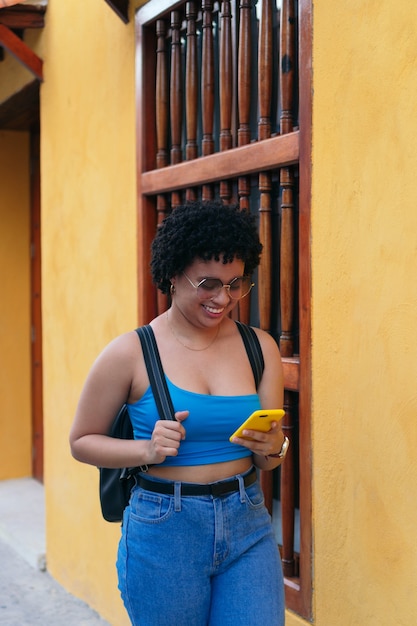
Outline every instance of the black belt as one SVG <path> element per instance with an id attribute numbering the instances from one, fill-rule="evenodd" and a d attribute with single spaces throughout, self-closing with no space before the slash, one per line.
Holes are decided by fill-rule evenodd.
<path id="1" fill-rule="evenodd" d="M 197 496 L 210 495 L 214 497 L 222 496 L 230 493 L 239 491 L 239 479 L 232 479 L 206 484 L 181 483 L 181 496 Z M 137 476 L 136 479 L 139 486 L 146 490 L 167 495 L 174 495 L 175 486 L 175 482 L 159 482 L 150 480 L 142 476 Z M 256 480 L 257 476 L 256 470 L 254 467 L 243 479 L 245 488 L 253 484 Z"/>

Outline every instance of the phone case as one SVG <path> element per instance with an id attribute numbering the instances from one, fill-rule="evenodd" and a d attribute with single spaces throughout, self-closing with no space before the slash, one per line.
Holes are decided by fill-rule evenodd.
<path id="1" fill-rule="evenodd" d="M 258 410 L 252 413 L 245 421 L 230 437 L 230 441 L 232 441 L 233 437 L 242 437 L 242 435 L 242 431 L 246 429 L 256 430 L 264 432 L 268 432 L 270 430 L 272 422 L 281 420 L 285 414 L 285 411 L 281 409 L 272 409 L 270 410 Z M 250 440 L 250 437 L 243 437 L 244 438 Z"/>

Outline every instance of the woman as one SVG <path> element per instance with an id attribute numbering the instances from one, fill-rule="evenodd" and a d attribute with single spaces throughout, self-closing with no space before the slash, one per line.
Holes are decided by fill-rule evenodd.
<path id="1" fill-rule="evenodd" d="M 254 410 L 283 407 L 283 381 L 280 355 L 276 343 L 266 332 L 256 329 L 266 365 L 257 391 L 253 374 L 239 331 L 230 317 L 240 298 L 245 297 L 253 286 L 250 277 L 259 262 L 261 246 L 253 219 L 247 212 L 212 202 L 191 204 L 175 208 L 159 228 L 152 246 L 151 268 L 154 281 L 162 292 L 171 294 L 171 308 L 151 321 L 175 410 L 176 421 L 160 420 L 154 402 L 138 337 L 134 330 L 112 341 L 94 363 L 81 395 L 70 437 L 72 454 L 77 460 L 103 467 L 150 466 L 147 473 L 140 474 L 124 516 L 117 563 L 119 587 L 133 626 L 238 626 L 281 626 L 284 622 L 284 601 L 281 565 L 274 534 L 253 467 L 270 470 L 282 463 L 288 443 L 276 421 L 268 432 L 247 431 L 251 439 L 236 438 L 230 443 L 229 436 Z M 119 408 L 126 401 L 135 432 L 135 440 L 115 440 L 106 435 Z M 221 482 L 222 496 L 207 494 L 207 484 Z"/>

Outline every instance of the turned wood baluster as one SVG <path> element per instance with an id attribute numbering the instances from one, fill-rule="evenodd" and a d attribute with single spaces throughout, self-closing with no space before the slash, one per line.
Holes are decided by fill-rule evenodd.
<path id="1" fill-rule="evenodd" d="M 252 46 L 251 29 L 251 20 L 252 0 L 241 0 L 240 7 L 240 20 L 238 58 L 238 112 L 239 116 L 238 139 L 238 146 L 249 144 L 251 139 L 250 118 L 251 88 L 251 50 Z M 249 209 L 248 199 L 248 177 L 241 177 L 239 180 L 239 196 L 242 200 L 241 207 Z"/>
<path id="2" fill-rule="evenodd" d="M 164 20 L 157 20 L 156 25 L 157 46 L 156 71 L 156 133 L 157 145 L 156 164 L 157 168 L 163 168 L 169 164 L 168 141 L 169 108 L 168 103 L 169 96 L 167 56 L 166 47 L 166 25 Z M 163 194 L 159 194 L 156 201 L 157 219 L 158 225 L 169 212 L 169 205 L 167 197 Z M 157 307 L 158 313 L 164 312 L 168 305 L 168 297 L 157 290 Z"/>
<path id="3" fill-rule="evenodd" d="M 252 0 L 241 0 L 240 6 L 238 64 L 238 112 L 239 116 L 238 137 L 238 145 L 242 146 L 250 143 L 251 136 L 250 125 L 251 67 L 251 20 Z M 239 205 L 241 210 L 250 211 L 250 206 L 249 202 L 250 194 L 250 179 L 247 175 L 238 178 L 238 189 Z M 243 322 L 248 324 L 250 317 L 250 295 L 239 302 L 239 319 Z"/>
<path id="4" fill-rule="evenodd" d="M 212 21 L 212 14 L 213 4 L 212 0 L 202 0 L 203 21 L 201 76 L 202 127 L 202 155 L 207 156 L 214 152 L 213 128 L 214 112 L 214 51 Z M 213 191 L 211 185 L 203 185 L 202 190 L 202 200 L 209 200 L 213 198 Z"/>
<path id="5" fill-rule="evenodd" d="M 281 317 L 280 349 L 282 357 L 291 357 L 294 353 L 294 323 L 295 301 L 295 252 L 294 229 L 294 179 L 293 168 L 289 167 L 285 167 L 280 169 L 281 203 L 281 235 L 280 258 L 280 295 Z"/>
<path id="6" fill-rule="evenodd" d="M 283 357 L 293 357 L 294 349 L 295 277 L 294 204 L 294 178 L 293 167 L 283 167 L 280 171 L 281 201 L 280 279 L 281 334 L 280 339 L 280 349 Z M 293 435 L 294 425 L 293 394 L 285 391 L 286 413 L 283 423 L 283 428 L 291 443 L 287 457 L 282 467 L 281 478 L 282 526 L 283 537 L 282 554 L 283 569 L 286 576 L 294 576 L 294 525 L 295 521 L 294 498 L 295 464 L 294 453 L 295 439 Z M 280 92 L 281 104 L 280 133 L 284 134 L 293 131 L 292 109 L 295 56 L 295 21 L 294 0 L 283 0 L 281 12 L 280 51 Z"/>
<path id="7" fill-rule="evenodd" d="M 289 577 L 294 576 L 295 572 L 294 547 L 295 502 L 295 456 L 294 452 L 295 438 L 294 434 L 296 402 L 295 395 L 291 392 L 285 391 L 284 398 L 284 408 L 286 413 L 284 417 L 282 426 L 284 434 L 290 439 L 290 445 L 285 460 L 281 467 L 281 507 L 282 529 L 282 560 L 284 575 Z"/>
<path id="8" fill-rule="evenodd" d="M 282 327 L 280 339 L 280 348 L 282 356 L 292 356 L 293 350 L 293 335 L 294 283 L 295 261 L 294 238 L 293 174 L 291 168 L 282 168 L 280 174 L 280 182 L 282 190 L 281 217 L 281 243 L 280 286 L 281 320 Z M 283 540 L 283 563 L 285 575 L 292 576 L 294 565 L 293 551 L 294 541 L 294 499 L 293 495 L 295 476 L 294 460 L 293 455 L 289 453 L 282 467 L 281 483 L 282 518 Z M 285 416 L 283 426 L 291 431 L 286 434 L 290 437 L 291 448 L 297 444 L 292 438 L 293 422 L 293 413 L 289 411 Z"/>
<path id="9" fill-rule="evenodd" d="M 280 283 L 281 325 L 280 347 L 282 356 L 287 357 L 293 356 L 294 350 L 294 337 L 293 333 L 294 319 L 294 293 L 295 253 L 294 230 L 294 175 L 292 167 L 285 167 L 280 169 L 280 182 L 282 195 L 281 212 Z M 284 0 L 282 5 L 281 16 L 280 49 L 280 86 L 281 108 L 280 129 L 281 135 L 293 131 L 292 113 L 295 54 L 295 27 L 294 0 Z"/>
<path id="10" fill-rule="evenodd" d="M 287 133 L 293 131 L 293 116 L 292 111 L 293 101 L 294 73 L 296 61 L 295 36 L 295 9 L 294 4 L 295 0 L 283 0 L 282 4 L 281 15 L 280 48 L 280 61 L 281 59 L 280 74 L 281 110 L 280 124 L 281 126 L 280 130 L 281 134 Z"/>
<path id="11" fill-rule="evenodd" d="M 261 328 L 269 331 L 271 327 L 272 257 L 271 202 L 271 176 L 269 172 L 260 172 L 259 177 L 259 189 L 260 193 L 259 208 L 260 217 L 259 222 L 259 232 L 263 248 L 258 278 L 259 284 L 259 311 Z M 269 138 L 271 134 L 270 112 L 271 106 L 272 78 L 272 0 L 262 0 L 262 9 L 259 33 L 258 72 L 258 104 L 259 108 L 258 131 L 258 137 L 259 141 Z"/>
<path id="12" fill-rule="evenodd" d="M 187 2 L 186 7 L 187 31 L 186 70 L 186 129 L 187 133 L 186 150 L 186 160 L 191 160 L 196 159 L 198 155 L 197 144 L 197 113 L 198 91 L 197 41 L 196 26 L 197 11 L 195 2 Z M 192 201 L 197 199 L 196 189 L 186 189 L 186 201 Z"/>
<path id="13" fill-rule="evenodd" d="M 230 0 L 222 1 L 220 18 L 221 22 L 220 57 L 220 72 L 219 76 L 220 88 L 220 151 L 224 151 L 230 149 L 232 145 L 231 123 L 232 117 L 233 84 L 232 46 L 231 23 L 231 11 Z M 226 202 L 230 200 L 231 196 L 231 185 L 229 181 L 221 181 L 219 193 L 221 199 Z"/>
<path id="14" fill-rule="evenodd" d="M 269 331 L 271 327 L 272 256 L 272 232 L 271 219 L 272 215 L 271 198 L 271 175 L 267 172 L 260 172 L 259 177 L 259 233 L 263 248 L 258 274 L 259 292 L 259 305 L 260 327 L 265 330 Z M 262 0 L 262 6 L 261 19 L 259 27 L 258 56 L 258 137 L 259 141 L 269 138 L 271 134 L 270 115 L 272 87 L 272 4 L 271 0 Z M 271 472 L 262 472 L 261 483 L 268 509 L 272 515 L 272 486 L 273 476 Z"/>
<path id="15" fill-rule="evenodd" d="M 169 112 L 168 100 L 169 96 L 168 87 L 168 73 L 166 47 L 166 25 L 164 20 L 157 20 L 156 25 L 157 46 L 156 69 L 156 131 L 157 145 L 156 164 L 158 169 L 167 166 L 169 162 L 168 145 L 168 134 Z"/>
<path id="16" fill-rule="evenodd" d="M 171 164 L 179 164 L 182 160 L 181 140 L 182 122 L 182 83 L 181 60 L 181 37 L 180 33 L 181 21 L 180 12 L 174 9 L 171 13 L 171 31 L 172 35 L 171 44 L 171 79 L 170 92 L 171 134 Z M 179 191 L 173 191 L 171 195 L 171 202 L 173 208 L 181 203 L 181 195 Z"/>

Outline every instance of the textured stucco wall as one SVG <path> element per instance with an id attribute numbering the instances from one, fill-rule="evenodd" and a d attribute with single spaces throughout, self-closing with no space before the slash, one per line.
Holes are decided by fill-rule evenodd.
<path id="1" fill-rule="evenodd" d="M 45 467 L 48 569 L 65 587 L 88 602 L 113 624 L 128 624 L 119 596 L 114 566 L 119 528 L 104 522 L 100 515 L 98 501 L 98 472 L 96 468 L 79 464 L 70 457 L 68 434 L 80 392 L 88 370 L 98 353 L 115 336 L 135 327 L 137 321 L 136 234 L 134 45 L 133 22 L 126 26 L 103 0 L 92 0 L 81 5 L 65 2 L 50 2 L 44 36 L 44 64 L 45 80 L 41 94 L 41 133 L 44 373 Z"/>
<path id="2" fill-rule="evenodd" d="M 415 281 L 417 266 L 417 194 L 415 174 L 417 159 L 416 85 L 417 71 L 417 41 L 415 35 L 417 7 L 413 2 L 392 3 L 388 0 L 314 3 L 313 199 L 312 204 L 313 347 L 314 561 L 315 615 L 318 626 L 384 626 L 413 624 L 417 615 L 417 597 L 413 590 L 417 569 L 417 552 L 414 535 L 417 518 L 414 496 L 417 476 L 416 454 L 417 378 L 417 292 Z"/>

